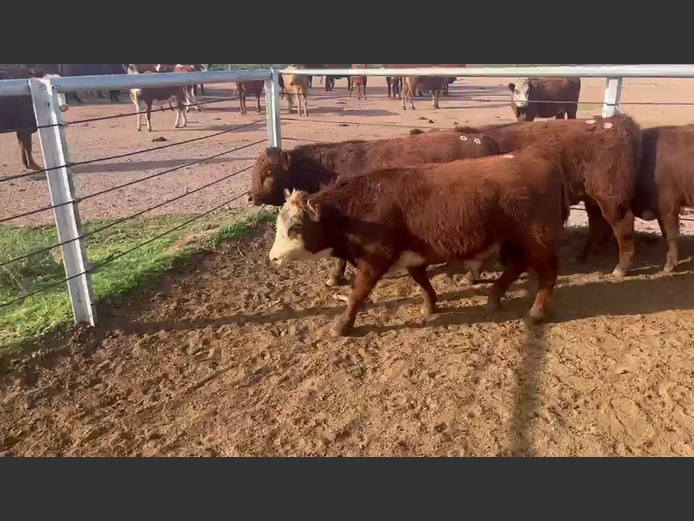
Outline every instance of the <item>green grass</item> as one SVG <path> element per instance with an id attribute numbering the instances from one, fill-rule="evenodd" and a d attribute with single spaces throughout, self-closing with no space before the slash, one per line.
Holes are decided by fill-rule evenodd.
<path id="1" fill-rule="evenodd" d="M 218 246 L 224 241 L 237 239 L 248 227 L 273 218 L 269 211 L 255 217 L 244 217 L 237 210 L 216 213 L 156 240 L 137 250 L 104 266 L 91 276 L 97 301 L 110 301 L 144 288 L 155 276 L 172 267 L 173 263 L 183 261 L 195 251 Z M 70 324 L 73 317 L 65 283 L 13 305 L 0 309 L 0 351 L 14 348 L 23 342 Z M 91 266 L 98 265 L 110 258 L 189 220 L 191 216 L 159 216 L 120 224 L 87 239 L 87 251 Z M 65 275 L 59 248 L 0 268 L 0 304 L 64 279 Z M 54 244 L 58 242 L 54 227 L 28 228 L 0 227 L 0 263 Z M 94 221 L 83 224 L 85 233 L 109 223 L 109 221 Z"/>

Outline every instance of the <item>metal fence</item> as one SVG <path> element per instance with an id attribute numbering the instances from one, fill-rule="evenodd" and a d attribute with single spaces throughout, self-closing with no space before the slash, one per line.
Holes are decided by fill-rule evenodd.
<path id="1" fill-rule="evenodd" d="M 284 70 L 272 67 L 268 70 L 129 75 L 93 76 L 0 81 L 0 96 L 30 95 L 33 101 L 41 147 L 45 164 L 45 169 L 0 178 L 0 183 L 45 172 L 50 190 L 51 205 L 0 220 L 0 223 L 41 212 L 53 210 L 58 234 L 58 243 L 3 262 L 0 267 L 55 249 L 61 248 L 65 271 L 63 280 L 1 304 L 0 307 L 9 306 L 48 289 L 67 283 L 75 321 L 95 325 L 96 317 L 91 277 L 95 271 L 143 246 L 176 231 L 248 194 L 242 193 L 135 247 L 111 256 L 97 265 L 90 265 L 86 251 L 85 242 L 87 238 L 106 229 L 220 183 L 250 169 L 242 169 L 185 193 L 84 234 L 78 210 L 80 202 L 138 183 L 266 142 L 271 146 L 282 147 L 281 121 L 292 120 L 280 117 L 280 95 L 279 76 Z M 70 163 L 68 146 L 57 94 L 88 90 L 107 90 L 183 86 L 235 82 L 265 79 L 267 139 L 237 147 L 138 179 L 81 197 L 75 191 L 71 170 L 77 166 L 126 157 L 182 145 L 234 132 L 259 122 L 238 126 L 205 136 L 179 142 L 82 162 Z M 521 77 L 562 77 L 607 78 L 602 113 L 605 118 L 614 115 L 619 105 L 623 78 L 694 78 L 694 65 L 627 65 L 620 66 L 499 67 L 495 68 L 338 69 L 312 69 L 292 70 L 292 74 L 316 76 L 373 76 L 388 77 L 421 76 L 514 78 Z M 139 114 L 135 113 L 84 119 L 70 124 L 98 121 Z M 234 98 L 198 103 L 213 103 Z"/>

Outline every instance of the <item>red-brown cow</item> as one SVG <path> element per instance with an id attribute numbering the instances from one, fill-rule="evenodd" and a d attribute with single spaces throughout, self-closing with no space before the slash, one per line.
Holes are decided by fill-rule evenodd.
<path id="1" fill-rule="evenodd" d="M 532 122 L 537 117 L 541 118 L 572 119 L 576 119 L 581 87 L 581 78 L 521 78 L 515 84 L 511 83 L 507 86 L 512 93 L 511 107 L 518 121 Z"/>
<path id="2" fill-rule="evenodd" d="M 32 135 L 38 130 L 31 96 L 0 96 L 0 133 L 16 132 L 19 144 L 22 164 L 27 168 L 33 170 L 41 169 L 34 159 L 32 153 Z M 7 79 L 50 78 L 59 76 L 39 69 L 35 69 L 19 67 L 0 69 L 0 80 Z M 58 98 L 61 112 L 69 109 L 64 94 L 59 93 Z"/>
<path id="3" fill-rule="evenodd" d="M 574 149 L 567 148 L 565 160 L 567 173 L 570 177 L 570 196 L 572 205 L 584 201 L 589 219 L 589 238 L 578 260 L 585 260 L 588 254 L 598 243 L 602 236 L 603 215 L 611 227 L 619 243 L 620 260 L 612 275 L 619 277 L 626 275 L 634 253 L 634 215 L 630 206 L 635 193 L 641 153 L 641 129 L 633 119 L 623 115 L 606 119 L 546 121 L 533 123 L 517 123 L 484 127 L 458 127 L 459 131 L 466 133 L 472 132 L 485 134 L 497 142 L 501 153 L 517 150 L 553 139 L 566 140 L 571 134 L 574 142 Z"/>
<path id="4" fill-rule="evenodd" d="M 694 206 L 694 125 L 648 128 L 642 132 L 642 146 L 643 154 L 636 193 L 632 206 L 636 216 L 645 220 L 657 219 L 664 237 L 669 245 L 664 271 L 668 273 L 674 271 L 678 258 L 679 220 L 681 208 Z"/>
<path id="5" fill-rule="evenodd" d="M 241 114 L 246 114 L 246 97 L 249 95 L 255 95 L 257 100 L 257 112 L 261 113 L 262 111 L 260 99 L 264 89 L 265 80 L 255 80 L 251 81 L 237 82 L 237 88 L 239 97 Z"/>
<path id="6" fill-rule="evenodd" d="M 292 261 L 317 259 L 334 256 L 350 262 L 357 268 L 357 275 L 346 312 L 338 319 L 331 331 L 332 336 L 347 335 L 353 326 L 358 310 L 378 282 L 385 274 L 406 269 L 422 290 L 424 299 L 423 314 L 435 312 L 437 296 L 427 277 L 427 266 L 462 259 L 477 259 L 499 249 L 506 268 L 491 290 L 488 306 L 495 310 L 508 289 L 529 266 L 538 274 L 539 288 L 534 304 L 527 317 L 532 323 L 545 317 L 558 272 L 557 250 L 563 227 L 569 213 L 567 190 L 563 180 L 562 163 L 551 147 L 529 149 L 509 155 L 379 171 L 347 179 L 312 196 L 299 192 L 292 193 L 278 215 L 275 241 L 270 252 L 270 259 L 279 266 Z"/>
<path id="7" fill-rule="evenodd" d="M 410 166 L 428 163 L 443 163 L 461 159 L 483 157 L 497 154 L 499 150 L 495 142 L 482 134 L 462 134 L 455 132 L 438 132 L 385 140 L 365 141 L 351 141 L 336 143 L 305 145 L 286 152 L 276 148 L 268 148 L 258 159 L 252 172 L 252 187 L 250 199 L 255 205 L 267 204 L 281 207 L 285 201 L 285 190 L 299 189 L 312 194 L 341 178 L 354 176 L 378 169 Z M 327 282 L 330 287 L 344 283 L 345 261 L 339 261 Z"/>

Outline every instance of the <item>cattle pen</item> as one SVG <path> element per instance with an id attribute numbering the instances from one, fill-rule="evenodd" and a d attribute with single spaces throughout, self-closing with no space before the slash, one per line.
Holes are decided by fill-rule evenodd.
<path id="1" fill-rule="evenodd" d="M 417 112 L 407 112 L 408 120 L 387 118 L 400 111 L 384 109 L 378 94 L 359 104 L 342 95 L 329 100 L 338 106 L 339 117 L 333 117 L 325 105 L 313 104 L 310 96 L 308 118 L 287 113 L 279 82 L 283 69 L 278 66 L 265 70 L 200 72 L 185 74 L 127 75 L 0 81 L 0 96 L 31 96 L 35 110 L 44 168 L 37 171 L 23 171 L 13 154 L 3 159 L 8 175 L 0 175 L 0 188 L 12 186 L 11 195 L 4 198 L 5 208 L 0 217 L 0 224 L 9 225 L 14 222 L 43 225 L 54 219 L 57 240 L 11 258 L 0 258 L 0 269 L 16 263 L 30 263 L 35 258 L 50 254 L 65 275 L 44 284 L 39 280 L 26 291 L 18 293 L 0 304 L 0 309 L 19 309 L 23 303 L 44 292 L 66 287 L 74 323 L 100 327 L 97 311 L 98 293 L 94 291 L 93 277 L 130 258 L 137 259 L 136 254 L 162 238 L 204 223 L 226 209 L 245 205 L 249 190 L 237 183 L 247 183 L 252 164 L 221 170 L 230 162 L 252 161 L 266 146 L 287 147 L 294 144 L 382 137 L 370 128 L 387 128 L 390 136 L 397 132 L 401 135 L 416 129 L 452 129 L 454 123 L 466 124 L 467 88 L 477 80 L 490 78 L 514 80 L 519 77 L 574 77 L 597 80 L 588 87 L 593 98 L 579 101 L 585 108 L 583 116 L 612 116 L 620 108 L 681 107 L 694 105 L 688 101 L 627 99 L 621 94 L 626 79 L 694 79 L 694 65 L 630 65 L 626 66 L 575 66 L 385 69 L 295 69 L 292 74 L 314 76 L 312 94 L 323 89 L 316 79 L 320 76 L 367 76 L 372 89 L 371 79 L 395 76 L 441 76 L 459 78 L 459 85 L 452 84 L 450 99 L 464 105 L 454 113 L 443 110 L 445 117 L 429 110 L 429 100 L 415 98 Z M 137 135 L 139 140 L 107 141 L 98 125 L 116 125 L 124 117 L 131 135 L 136 135 L 133 126 L 139 111 L 127 110 L 82 114 L 88 110 L 97 111 L 94 104 L 75 112 L 73 104 L 65 115 L 58 108 L 58 94 L 92 90 L 122 90 L 196 85 L 218 86 L 217 95 L 193 104 L 202 107 L 206 127 L 189 139 L 182 128 L 176 133 L 169 131 L 174 117 L 165 107 L 154 111 L 155 133 Z M 261 289 L 249 296 L 236 286 L 239 302 L 247 300 L 277 318 L 295 320 L 307 315 L 321 299 L 314 288 L 302 289 L 299 282 L 281 280 L 277 274 L 258 274 L 265 251 L 248 260 L 239 249 L 231 252 L 242 265 L 247 259 L 248 265 L 225 271 L 221 263 L 201 264 L 206 271 L 195 280 L 203 286 L 207 277 L 232 285 L 236 276 L 252 281 Z M 168 208 L 185 208 L 185 215 L 172 224 L 124 248 L 109 247 L 108 251 L 90 255 L 91 239 L 150 214 L 160 215 Z M 256 116 L 252 110 L 243 120 L 226 118 L 232 109 L 223 104 L 237 100 L 236 94 L 221 87 L 232 82 L 265 81 L 265 114 Z M 690 383 L 673 378 L 670 386 L 662 391 L 661 398 L 683 404 L 679 413 L 682 439 L 671 442 L 672 453 L 694 454 L 690 439 L 691 405 L 682 390 Z M 359 372 L 385 353 L 376 351 L 377 342 L 359 344 L 358 364 L 345 349 L 326 362 L 360 381 L 367 375 Z M 353 418 L 340 425 L 319 424 L 313 453 L 329 453 L 336 440 L 355 438 L 353 445 L 357 447 L 364 440 L 355 440 L 359 420 Z M 464 376 L 471 378 L 478 390 L 489 390 L 500 383 L 508 367 L 490 379 L 482 375 L 485 367 L 498 363 L 490 349 L 472 350 L 475 366 Z M 161 320 L 162 329 L 190 327 L 191 332 L 217 326 L 230 338 L 234 327 L 271 320 L 256 315 L 231 321 L 198 320 L 191 311 L 191 320 L 178 325 Z M 628 436 L 646 443 L 650 434 L 637 423 L 642 414 L 622 396 L 610 404 L 618 421 L 625 424 Z M 652 321 L 643 331 L 648 345 L 656 346 L 662 341 L 678 349 L 690 343 L 680 332 L 664 331 Z M 510 118 L 510 98 L 504 85 L 490 87 L 486 85 L 476 91 L 476 101 L 507 111 Z M 13 200 L 45 183 L 50 200 L 34 208 L 12 211 Z M 388 406 L 398 410 L 416 407 L 417 414 L 434 416 L 435 405 L 418 403 L 413 407 L 406 397 L 394 396 Z M 635 353 L 619 361 L 609 370 L 618 375 L 630 374 L 646 362 Z M 571 375 L 564 383 L 572 389 L 562 396 L 562 408 L 569 405 L 587 385 L 586 379 Z M 575 287 L 568 292 L 579 298 L 601 299 L 600 278 L 585 279 L 596 284 Z M 452 439 L 460 437 L 445 418 L 451 411 L 438 411 L 442 414 L 432 425 L 437 437 Z M 457 326 L 469 326 L 471 321 L 484 318 L 474 311 L 472 317 L 443 322 L 434 335 L 445 337 Z M 302 337 L 301 324 L 271 333 L 279 343 Z M 286 309 L 292 305 L 273 293 L 278 287 L 301 296 L 303 309 Z M 533 353 L 531 363 L 540 361 L 547 338 L 523 338 Z M 244 391 L 251 396 L 255 378 L 262 380 L 265 374 L 261 368 L 260 373 L 236 374 Z M 635 301 L 611 312 L 615 315 L 639 315 L 659 306 L 649 303 L 642 312 Z M 583 319 L 601 311 L 610 316 L 609 296 L 592 310 L 578 309 L 574 318 Z M 587 350 L 593 353 L 597 342 L 609 346 L 620 333 L 608 326 Z M 204 173 L 210 177 L 189 184 L 185 176 L 206 165 L 216 167 Z M 417 339 L 407 346 L 425 343 L 430 326 L 417 323 Z M 96 172 L 109 181 L 108 186 L 78 182 Z M 423 378 L 447 380 L 440 367 L 427 359 L 432 368 Z M 408 372 L 397 359 L 389 368 L 394 372 L 382 378 L 399 378 Z M 385 341 L 394 341 L 399 331 L 395 328 L 383 327 L 377 330 Z M 156 188 L 169 180 L 181 190 L 170 197 Z M 141 350 L 158 334 L 155 328 L 138 330 L 143 337 Z M 501 332 L 488 328 L 496 343 L 508 342 L 508 331 Z M 386 285 L 386 293 L 394 300 L 402 300 L 401 289 Z M 386 304 L 380 312 L 385 317 L 400 317 L 400 312 Z M 516 424 L 530 423 L 528 418 L 505 418 L 503 412 L 492 412 Z M 614 453 L 629 453 L 629 442 L 614 445 Z M 155 160 L 145 169 L 137 159 L 148 154 Z M 238 446 L 235 453 L 259 453 L 261 449 Z M 671 279 L 657 283 L 669 288 L 685 282 Z M 110 220 L 94 224 L 86 223 L 102 213 Z M 193 358 L 197 332 L 181 341 L 190 342 Z M 631 295 L 640 294 L 642 281 L 631 285 Z M 682 297 L 677 297 L 671 306 L 689 307 Z M 524 440 L 514 440 L 516 452 L 524 452 Z M 74 147 L 73 135 L 83 139 L 87 146 Z M 135 200 L 132 194 L 154 193 L 143 201 Z M 407 444 L 395 445 L 397 452 L 409 454 Z M 206 154 L 186 157 L 189 150 L 204 150 Z M 575 332 L 561 332 L 564 341 L 571 341 Z M 481 446 L 469 448 L 469 453 L 485 453 Z M 658 113 L 648 112 L 651 121 L 660 122 Z M 421 380 L 414 385 L 421 390 L 430 384 Z M 493 115 L 475 122 L 494 123 Z M 208 193 L 216 193 L 213 203 L 202 195 Z M 459 353 L 448 352 L 446 356 L 458 361 Z M 200 308 L 217 304 L 203 299 Z M 306 274 L 301 271 L 289 270 L 289 276 Z M 220 361 L 213 371 L 227 370 Z M 266 354 L 255 354 L 261 366 Z M 559 295 L 559 305 L 572 299 Z M 218 348 L 205 344 L 205 354 Z M 321 131 L 310 131 L 309 124 L 318 125 Z M 624 329 L 640 327 L 630 321 Z M 586 424 L 579 426 L 588 433 L 592 427 Z M 188 291 L 197 293 L 198 287 L 186 286 Z M 505 319 L 512 320 L 513 314 L 506 311 Z M 259 246 L 268 247 L 266 236 Z M 588 452 L 600 452 L 595 444 Z M 678 355 L 673 353 L 670 361 L 674 363 Z M 526 389 L 537 383 L 525 382 Z M 259 342 L 269 342 L 268 338 L 260 337 Z M 175 152 L 190 144 L 185 152 Z M 88 211 L 90 218 L 84 219 L 84 210 Z M 255 302 L 260 294 L 265 302 Z M 129 317 L 125 316 L 121 323 L 128 323 Z M 441 97 L 444 109 L 447 97 Z M 279 381 L 287 375 L 280 372 Z M 461 81 L 470 83 L 460 88 Z M 408 293 L 403 300 L 412 300 Z M 571 413 L 563 410 L 556 415 Z M 673 315 L 673 320 L 685 320 Z M 468 335 L 456 329 L 456 334 Z M 490 414 L 490 409 L 479 413 Z"/>

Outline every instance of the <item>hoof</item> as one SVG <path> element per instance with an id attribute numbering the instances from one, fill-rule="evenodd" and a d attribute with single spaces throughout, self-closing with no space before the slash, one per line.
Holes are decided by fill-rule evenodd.
<path id="1" fill-rule="evenodd" d="M 421 312 L 423 316 L 429 316 L 436 313 L 437 312 L 436 305 L 434 304 L 430 304 L 424 303 L 420 308 Z"/>
<path id="2" fill-rule="evenodd" d="M 529 325 L 536 325 L 542 322 L 546 317 L 546 313 L 542 311 L 531 309 L 529 313 L 525 316 L 524 321 Z"/>
<path id="3" fill-rule="evenodd" d="M 618 267 L 612 272 L 612 276 L 616 278 L 624 278 L 626 275 L 626 271 Z"/>
<path id="4" fill-rule="evenodd" d="M 325 282 L 326 286 L 331 287 L 337 287 L 346 285 L 346 280 L 344 277 L 336 276 L 330 276 Z"/>
<path id="5" fill-rule="evenodd" d="M 468 272 L 463 278 L 463 283 L 467 285 L 472 285 L 476 282 L 477 278 L 472 272 Z"/>
<path id="6" fill-rule="evenodd" d="M 662 273 L 668 275 L 674 273 L 675 269 L 675 266 L 673 265 L 666 265 L 663 270 Z"/>
<path id="7" fill-rule="evenodd" d="M 348 335 L 352 331 L 353 324 L 348 321 L 340 319 L 333 326 L 330 331 L 330 335 L 332 338 L 336 338 Z"/>

